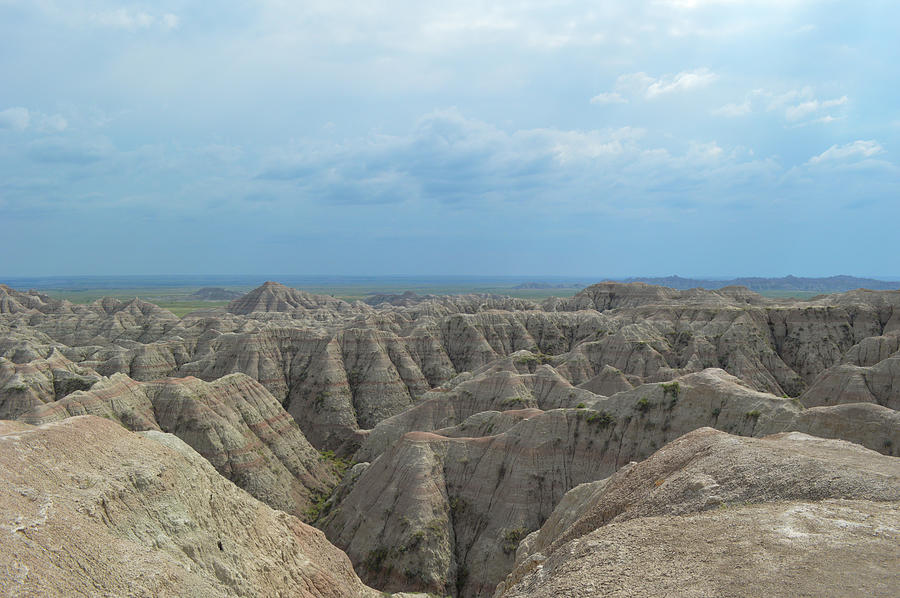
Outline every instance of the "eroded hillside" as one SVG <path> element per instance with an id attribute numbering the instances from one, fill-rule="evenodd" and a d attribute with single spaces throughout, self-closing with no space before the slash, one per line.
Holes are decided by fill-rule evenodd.
<path id="1" fill-rule="evenodd" d="M 522 568 L 522 546 L 551 546 L 546 526 L 553 522 L 560 539 L 575 522 L 576 504 L 598 504 L 583 484 L 604 488 L 640 460 L 653 459 L 704 426 L 718 431 L 716 448 L 729 440 L 798 432 L 835 442 L 816 445 L 838 456 L 864 450 L 895 463 L 900 448 L 900 291 L 853 291 L 804 301 L 767 299 L 742 288 L 676 290 L 643 284 L 600 283 L 569 298 L 535 302 L 491 295 L 428 296 L 384 295 L 352 303 L 268 283 L 220 308 L 199 310 L 180 319 L 148 302 L 104 299 L 82 306 L 0 285 L 0 418 L 42 426 L 87 414 L 111 420 L 122 430 L 173 434 L 189 445 L 219 473 L 270 506 L 316 522 L 335 546 L 346 551 L 357 574 L 369 585 L 387 591 L 425 591 L 468 598 L 493 595 L 498 583 L 511 596 L 537 586 Z M 777 503 L 825 514 L 833 506 L 805 504 L 832 498 L 857 515 L 891 518 L 890 511 L 852 501 L 875 500 L 838 484 L 812 494 L 765 497 L 752 494 L 753 481 L 745 476 L 732 483 L 746 493 L 719 502 Z M 709 447 L 714 464 L 746 458 Z M 761 506 L 758 517 L 783 518 L 782 506 Z M 698 529 L 728 522 L 698 515 Z M 712 510 L 713 500 L 678 514 Z M 585 564 L 586 578 L 607 573 Z M 677 512 L 663 510 L 646 516 L 669 517 Z M 876 499 L 896 507 L 896 495 Z"/>

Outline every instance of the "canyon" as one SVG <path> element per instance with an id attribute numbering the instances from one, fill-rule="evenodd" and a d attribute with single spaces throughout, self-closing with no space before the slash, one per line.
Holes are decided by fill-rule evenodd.
<path id="1" fill-rule="evenodd" d="M 352 302 L 268 282 L 222 307 L 201 308 L 180 318 L 148 301 L 105 298 L 82 305 L 0 285 L 0 461 L 4 468 L 2 587 L 11 594 L 230 595 L 371 596 L 420 592 L 462 598 L 537 596 L 735 595 L 755 580 L 762 595 L 885 595 L 900 584 L 894 563 L 900 552 L 900 291 L 858 289 L 805 300 L 763 297 L 742 287 L 679 290 L 642 283 L 598 282 L 569 297 L 537 301 L 497 295 L 380 294 Z"/>

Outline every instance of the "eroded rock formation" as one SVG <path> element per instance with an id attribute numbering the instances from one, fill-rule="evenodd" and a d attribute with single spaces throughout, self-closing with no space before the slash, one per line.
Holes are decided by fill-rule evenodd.
<path id="1" fill-rule="evenodd" d="M 60 421 L 73 416 L 94 415 L 118 422 L 126 428 L 136 431 L 154 430 L 170 433 L 182 439 L 207 460 L 224 476 L 272 507 L 302 516 L 319 495 L 325 494 L 338 482 L 335 473 L 306 440 L 293 419 L 264 387 L 244 374 L 232 374 L 209 383 L 193 378 L 160 380 L 155 382 L 137 382 L 121 373 L 96 383 L 90 390 L 74 392 L 60 400 L 40 405 L 19 416 L 20 421 L 37 425 Z"/>
<path id="2" fill-rule="evenodd" d="M 757 439 L 736 437 L 706 428 L 690 433 L 663 448 L 648 459 L 621 469 L 609 479 L 578 487 L 569 493 L 543 527 L 520 544 L 513 573 L 497 588 L 495 597 L 612 595 L 621 596 L 667 592 L 678 595 L 746 595 L 749 587 L 761 595 L 888 596 L 896 589 L 900 574 L 891 564 L 900 558 L 900 461 L 842 441 L 824 440 L 794 432 Z"/>
<path id="3" fill-rule="evenodd" d="M 287 594 L 310 598 L 375 598 L 382 594 L 362 585 L 344 554 L 329 544 L 322 533 L 291 516 L 264 505 L 217 473 L 209 462 L 176 437 L 153 430 L 136 434 L 111 421 L 87 415 L 36 427 L 17 422 L 0 422 L 0 549 L 3 565 L 0 569 L 0 585 L 8 595 L 35 596 L 283 596 Z"/>
<path id="4" fill-rule="evenodd" d="M 528 533 L 551 524 L 561 534 L 575 524 L 580 506 L 629 466 L 703 425 L 746 438 L 791 431 L 849 441 L 886 455 L 900 455 L 900 369 L 900 291 L 853 291 L 804 301 L 767 299 L 739 287 L 681 291 L 642 284 L 600 283 L 569 298 L 535 302 L 488 295 L 433 296 L 387 295 L 354 304 L 269 282 L 222 308 L 204 309 L 180 318 L 145 301 L 104 299 L 83 306 L 0 285 L 0 415 L 40 425 L 87 413 L 104 416 L 130 429 L 174 433 L 203 455 L 218 471 L 272 506 L 297 514 L 325 513 L 318 523 L 371 585 L 390 590 L 428 590 L 465 598 L 490 595 L 511 570 L 519 541 Z M 762 522 L 792 516 L 788 502 L 828 519 L 835 509 L 792 495 L 753 509 Z M 890 522 L 890 513 L 866 498 L 840 490 L 827 496 L 852 502 L 846 520 L 860 522 L 866 514 Z M 324 505 L 323 500 L 339 479 L 315 448 L 357 461 Z M 565 595 L 561 563 L 539 581 Z M 519 593 L 537 587 L 527 571 L 503 587 Z M 728 519 L 700 512 L 697 527 L 727 525 Z M 734 521 L 743 534 L 755 534 L 749 511 Z M 718 462 L 745 457 L 715 448 Z M 572 596 L 596 587 L 576 582 Z"/>

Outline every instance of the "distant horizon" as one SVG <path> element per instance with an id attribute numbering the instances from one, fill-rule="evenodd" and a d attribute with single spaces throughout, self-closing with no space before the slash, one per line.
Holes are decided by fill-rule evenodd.
<path id="1" fill-rule="evenodd" d="M 458 282 L 474 282 L 483 283 L 496 282 L 525 284 L 530 283 L 581 283 L 588 285 L 604 281 L 622 282 L 631 279 L 658 279 L 675 278 L 691 281 L 716 282 L 727 282 L 744 279 L 781 280 L 791 277 L 799 279 L 824 280 L 841 277 L 900 283 L 900 277 L 842 274 L 823 276 L 807 276 L 792 274 L 780 276 L 734 275 L 710 276 L 691 276 L 672 274 L 658 276 L 646 275 L 617 276 L 541 274 L 519 275 L 397 274 L 393 275 L 277 274 L 160 274 L 5 276 L 0 276 L 0 284 L 6 284 L 13 288 L 23 288 L 29 284 L 38 284 L 28 288 L 43 289 L 67 288 L 66 282 L 75 287 L 99 289 L 108 288 L 130 288 L 121 283 L 137 283 L 131 288 L 159 288 L 175 282 L 175 286 L 255 286 L 267 281 L 279 282 L 286 285 L 301 284 L 308 286 L 347 285 L 351 284 L 403 282 L 417 283 Z M 86 286 L 90 283 L 99 283 L 94 287 Z"/>

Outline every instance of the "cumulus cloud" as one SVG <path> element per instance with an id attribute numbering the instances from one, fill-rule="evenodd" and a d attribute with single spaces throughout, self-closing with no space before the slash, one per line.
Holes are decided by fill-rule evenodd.
<path id="1" fill-rule="evenodd" d="M 713 116 L 736 117 L 745 116 L 755 112 L 771 112 L 779 114 L 788 122 L 795 125 L 801 125 L 813 123 L 829 123 L 839 119 L 831 113 L 835 109 L 847 106 L 851 101 L 846 95 L 830 99 L 819 99 L 811 85 L 782 92 L 775 92 L 764 89 L 756 89 L 746 94 L 743 102 L 726 104 L 712 111 Z"/>
<path id="2" fill-rule="evenodd" d="M 29 110 L 22 107 L 13 107 L 0 111 L 0 129 L 9 129 L 17 131 L 23 131 L 28 128 L 31 119 Z"/>
<path id="3" fill-rule="evenodd" d="M 483 121 L 471 119 L 454 109 L 433 112 L 421 118 L 409 134 L 400 136 L 375 135 L 337 145 L 307 144 L 270 156 L 258 179 L 267 184 L 288 185 L 307 196 L 334 203 L 379 203 L 423 200 L 449 204 L 464 204 L 488 201 L 528 201 L 539 198 L 559 203 L 604 193 L 619 194 L 627 189 L 639 193 L 665 188 L 675 195 L 706 184 L 723 185 L 749 164 L 715 142 L 689 143 L 686 151 L 655 146 L 643 129 L 628 127 L 598 130 L 573 130 L 542 128 L 507 131 Z M 681 186 L 683 181 L 690 181 L 690 187 Z"/>
<path id="4" fill-rule="evenodd" d="M 686 71 L 661 78 L 652 82 L 646 89 L 646 96 L 650 98 L 675 92 L 685 91 L 705 87 L 712 83 L 717 77 L 715 73 L 706 68 L 702 68 L 691 71 Z"/>
<path id="5" fill-rule="evenodd" d="M 839 98 L 821 101 L 816 99 L 805 101 L 795 105 L 788 106 L 785 110 L 785 116 L 788 121 L 797 121 L 814 114 L 818 113 L 829 108 L 846 105 L 849 100 L 846 95 Z"/>
<path id="6" fill-rule="evenodd" d="M 885 152 L 881 144 L 874 140 L 858 140 L 853 142 L 842 145 L 833 145 L 822 153 L 809 159 L 807 164 L 811 165 L 815 165 L 845 161 L 856 159 L 865 159 Z"/>
<path id="7" fill-rule="evenodd" d="M 688 71 L 684 71 L 655 78 L 643 72 L 639 72 L 620 75 L 616 81 L 614 91 L 601 93 L 591 98 L 591 103 L 597 104 L 610 103 L 623 103 L 628 101 L 626 96 L 647 99 L 654 99 L 666 95 L 698 89 L 708 86 L 717 79 L 717 75 L 709 69 L 704 67 Z"/>

